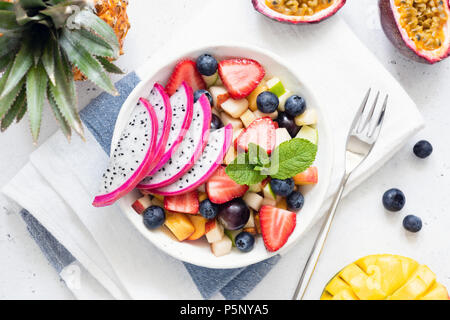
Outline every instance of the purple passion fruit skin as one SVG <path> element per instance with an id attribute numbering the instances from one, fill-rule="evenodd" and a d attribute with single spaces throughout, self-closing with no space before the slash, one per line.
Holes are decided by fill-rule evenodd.
<path id="1" fill-rule="evenodd" d="M 420 63 L 433 64 L 447 58 L 450 54 L 450 39 L 448 35 L 446 35 L 444 43 L 441 44 L 442 49 L 440 50 L 429 51 L 417 48 L 414 41 L 409 38 L 407 31 L 402 28 L 398 20 L 399 18 L 399 14 L 395 15 L 394 10 L 398 10 L 393 5 L 394 0 L 379 0 L 380 18 L 382 27 L 385 34 L 392 43 L 403 55 L 412 60 Z M 448 2 L 448 0 L 443 0 L 443 4 L 448 17 L 450 13 Z M 450 18 L 447 22 L 447 29 L 449 25 Z"/>
<path id="2" fill-rule="evenodd" d="M 283 14 L 272 9 L 266 5 L 265 0 L 252 0 L 252 3 L 255 9 L 255 10 L 271 19 L 275 20 L 279 22 L 290 24 L 309 24 L 318 23 L 332 16 L 344 6 L 347 0 L 335 0 L 335 2 L 327 8 L 320 11 L 310 16 L 306 15 L 302 16 L 289 15 Z"/>

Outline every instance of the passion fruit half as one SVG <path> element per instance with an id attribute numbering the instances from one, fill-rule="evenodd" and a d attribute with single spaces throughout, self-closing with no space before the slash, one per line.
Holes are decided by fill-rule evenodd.
<path id="1" fill-rule="evenodd" d="M 346 2 L 346 0 L 252 0 L 253 5 L 256 10 L 266 16 L 274 20 L 281 22 L 293 24 L 312 23 L 317 23 L 335 14 Z"/>
<path id="2" fill-rule="evenodd" d="M 404 55 L 414 60 L 419 62 L 432 64 L 440 61 L 449 56 L 450 52 L 450 12 L 448 0 L 379 0 L 380 16 L 383 29 L 389 39 L 400 51 Z"/>

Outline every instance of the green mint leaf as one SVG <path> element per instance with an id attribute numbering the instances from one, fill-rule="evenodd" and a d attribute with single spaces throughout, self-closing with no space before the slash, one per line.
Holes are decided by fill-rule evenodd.
<path id="1" fill-rule="evenodd" d="M 248 153 L 240 153 L 234 161 L 234 162 L 230 164 L 226 167 L 226 171 L 227 175 L 237 183 L 243 185 L 247 185 L 256 184 L 260 182 L 266 178 L 266 175 L 261 175 L 258 171 L 254 170 L 255 166 L 249 162 L 249 157 Z"/>
<path id="2" fill-rule="evenodd" d="M 315 159 L 317 151 L 317 146 L 309 141 L 305 139 L 294 138 L 279 145 L 272 153 L 270 167 L 265 166 L 267 170 L 262 170 L 261 173 L 271 175 L 272 178 L 279 179 L 288 179 L 299 173 L 304 171 L 311 166 Z"/>
<path id="3" fill-rule="evenodd" d="M 261 165 L 266 165 L 270 163 L 270 159 L 268 155 L 266 150 L 258 145 L 257 145 L 253 143 L 249 143 L 248 148 L 248 156 L 249 162 L 250 164 Z"/>

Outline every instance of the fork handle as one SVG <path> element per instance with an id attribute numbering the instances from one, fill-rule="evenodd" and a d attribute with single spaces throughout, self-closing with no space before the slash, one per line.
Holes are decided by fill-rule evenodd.
<path id="1" fill-rule="evenodd" d="M 308 287 L 321 253 L 328 235 L 337 208 L 340 200 L 342 196 L 346 183 L 348 179 L 348 175 L 345 175 L 342 179 L 338 191 L 333 200 L 333 202 L 320 231 L 317 237 L 308 259 L 304 268 L 300 279 L 298 285 L 292 298 L 292 300 L 302 300 Z"/>

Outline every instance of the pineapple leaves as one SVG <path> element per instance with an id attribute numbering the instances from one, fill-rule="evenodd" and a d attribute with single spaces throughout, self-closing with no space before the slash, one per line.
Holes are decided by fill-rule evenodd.
<path id="1" fill-rule="evenodd" d="M 48 101 L 56 120 L 58 123 L 62 131 L 68 140 L 70 141 L 71 133 L 72 133 L 70 125 L 68 123 L 64 117 L 61 113 L 57 104 L 52 95 L 50 91 L 50 87 L 48 87 L 47 93 L 47 97 Z"/>
<path id="2" fill-rule="evenodd" d="M 7 10 L 12 11 L 14 8 L 14 4 L 9 2 L 1 1 L 0 2 L 0 10 Z"/>
<path id="3" fill-rule="evenodd" d="M 55 78 L 55 62 L 54 58 L 55 54 L 55 49 L 57 45 L 52 37 L 49 37 L 45 46 L 44 47 L 41 58 L 41 61 L 46 72 L 49 78 L 53 85 L 56 85 Z"/>
<path id="4" fill-rule="evenodd" d="M 4 97 L 0 98 L 0 118 L 4 118 L 3 117 L 8 111 L 11 107 L 22 89 L 24 82 L 24 78 L 23 78 L 16 87 L 7 94 Z"/>
<path id="5" fill-rule="evenodd" d="M 20 94 L 19 95 L 12 106 L 1 121 L 1 125 L 0 128 L 2 132 L 6 130 L 12 123 L 16 117 L 18 117 L 19 113 L 24 109 L 26 110 L 25 106 L 26 98 L 25 90 L 21 90 Z"/>
<path id="6" fill-rule="evenodd" d="M 111 27 L 104 21 L 96 15 L 91 11 L 85 10 L 81 10 L 74 18 L 74 23 L 79 25 L 83 28 L 93 32 L 105 40 L 111 47 L 115 52 L 117 57 L 120 49 L 118 40 L 116 35 Z"/>
<path id="7" fill-rule="evenodd" d="M 6 55 L 2 57 L 0 57 L 0 72 L 2 72 L 8 65 L 9 64 L 11 63 L 11 59 L 12 55 L 8 54 L 9 55 Z"/>
<path id="8" fill-rule="evenodd" d="M 112 73 L 119 74 L 123 74 L 124 72 L 118 67 L 112 63 L 107 59 L 106 58 L 97 56 L 96 58 L 97 58 L 107 72 Z"/>
<path id="9" fill-rule="evenodd" d="M 19 51 L 15 58 L 11 71 L 7 79 L 7 81 L 0 95 L 0 100 L 2 99 L 17 87 L 18 83 L 22 80 L 27 72 L 33 64 L 33 55 L 29 41 L 25 41 Z"/>
<path id="10" fill-rule="evenodd" d="M 67 72 L 67 66 L 64 65 L 62 56 L 60 50 L 55 50 L 55 81 L 57 85 L 50 83 L 49 84 L 51 96 L 56 103 L 61 114 L 70 126 L 84 139 L 84 135 L 81 121 L 76 110 L 76 99 L 73 82 L 73 78 L 69 78 Z"/>
<path id="11" fill-rule="evenodd" d="M 5 36 L 1 36 L 0 39 L 0 57 L 1 57 L 15 51 L 17 47 L 18 43 L 18 40 L 15 38 L 13 38 Z"/>
<path id="12" fill-rule="evenodd" d="M 38 65 L 32 67 L 28 73 L 26 79 L 26 94 L 30 124 L 30 127 L 34 142 L 36 143 L 39 135 L 42 115 L 43 106 L 46 93 L 47 85 L 48 80 L 46 72 L 43 66 L 39 63 Z"/>
<path id="13" fill-rule="evenodd" d="M 111 80 L 107 74 L 104 70 L 101 64 L 83 47 L 77 43 L 73 43 L 66 37 L 66 33 L 63 33 L 60 38 L 59 42 L 61 46 L 65 51 L 71 62 L 90 80 L 106 91 L 113 95 L 119 95 L 113 84 Z"/>
<path id="14" fill-rule="evenodd" d="M 72 43 L 77 44 L 82 46 L 89 52 L 93 55 L 98 56 L 105 57 L 118 58 L 117 54 L 106 41 L 94 34 L 89 31 L 82 29 L 72 31 L 64 30 L 64 34 Z"/>
<path id="15" fill-rule="evenodd" d="M 43 0 L 19 0 L 18 2 L 21 7 L 26 10 L 33 9 L 42 8 L 46 8 L 47 6 L 44 2 Z"/>
<path id="16" fill-rule="evenodd" d="M 16 30 L 21 28 L 21 26 L 17 23 L 16 18 L 15 12 L 8 10 L 0 10 L 0 32 L 3 33 L 7 33 L 11 31 L 16 31 Z"/>

